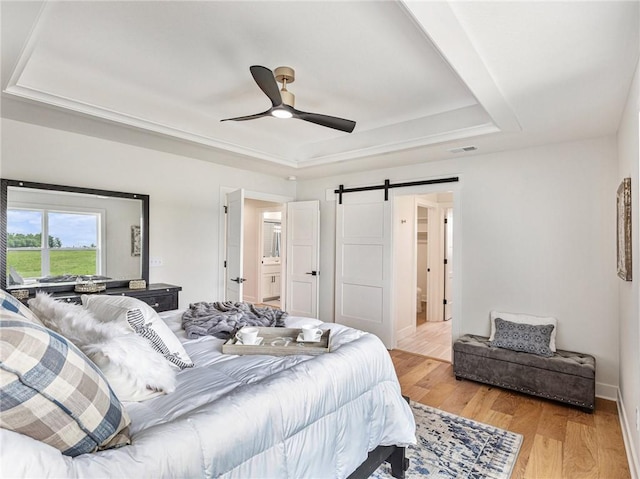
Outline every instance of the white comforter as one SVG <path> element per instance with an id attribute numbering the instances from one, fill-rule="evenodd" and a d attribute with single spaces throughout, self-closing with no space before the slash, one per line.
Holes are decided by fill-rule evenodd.
<path id="1" fill-rule="evenodd" d="M 289 318 L 286 326 L 295 327 L 312 322 L 332 330 L 332 353 L 316 356 L 237 356 L 221 354 L 222 340 L 211 337 L 188 341 L 180 327 L 181 310 L 161 314 L 180 339 L 197 367 L 179 372 L 176 392 L 140 403 L 127 403 L 127 409 L 131 417 L 132 445 L 71 458 L 44 444 L 19 434 L 1 429 L 2 477 L 154 478 L 249 477 L 280 478 L 339 478 L 348 476 L 367 457 L 367 452 L 380 445 L 407 445 L 415 442 L 415 425 L 411 410 L 402 398 L 396 375 L 388 353 L 377 337 L 335 324 L 327 324 L 305 318 Z"/>

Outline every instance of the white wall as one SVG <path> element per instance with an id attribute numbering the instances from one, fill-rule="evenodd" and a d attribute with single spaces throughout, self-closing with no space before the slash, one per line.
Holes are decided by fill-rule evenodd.
<path id="1" fill-rule="evenodd" d="M 1 175 L 7 178 L 146 194 L 150 194 L 150 257 L 163 259 L 163 266 L 150 268 L 150 281 L 175 284 L 183 287 L 180 297 L 180 307 L 187 307 L 190 302 L 219 300 L 217 293 L 220 289 L 219 228 L 222 209 L 220 203 L 220 187 L 238 188 L 243 187 L 252 191 L 295 197 L 295 184 L 287 180 L 148 149 L 6 119 L 2 119 Z"/>
<path id="2" fill-rule="evenodd" d="M 640 436 L 636 423 L 636 412 L 640 406 L 640 327 L 639 290 L 638 286 L 640 279 L 640 237 L 638 225 L 640 225 L 640 212 L 639 191 L 640 187 L 639 166 L 640 156 L 639 147 L 640 137 L 639 133 L 640 125 L 640 68 L 637 67 L 618 133 L 618 183 L 627 176 L 632 179 L 632 273 L 633 281 L 628 283 L 618 279 L 620 319 L 619 337 L 620 389 L 621 418 L 623 422 L 623 430 L 628 448 L 628 454 L 632 459 L 633 477 L 640 477 Z"/>
<path id="3" fill-rule="evenodd" d="M 350 187 L 381 183 L 386 179 L 396 182 L 459 175 L 461 179 L 456 191 L 456 267 L 459 303 L 455 303 L 454 318 L 461 333 L 489 334 L 488 314 L 491 309 L 555 316 L 559 319 L 558 344 L 560 348 L 591 353 L 597 357 L 598 394 L 613 398 L 618 381 L 618 310 L 615 244 L 615 193 L 618 181 L 615 137 L 595 139 L 423 164 L 299 182 L 297 200 L 319 199 L 321 203 L 321 319 L 331 322 L 333 307 L 335 201 L 326 201 L 326 189 L 334 190 L 340 183 Z"/>

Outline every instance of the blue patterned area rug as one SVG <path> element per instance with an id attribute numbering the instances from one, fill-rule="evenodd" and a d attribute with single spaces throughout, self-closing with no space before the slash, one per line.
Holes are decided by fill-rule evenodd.
<path id="1" fill-rule="evenodd" d="M 411 405 L 416 421 L 417 429 L 416 433 L 417 445 L 408 447 L 406 454 L 410 461 L 409 468 L 404 475 L 408 479 L 426 478 L 433 479 L 508 479 L 511 475 L 523 439 L 521 435 L 461 417 L 412 401 Z M 385 463 L 372 474 L 371 478 L 380 479 L 392 479 L 390 466 Z"/>

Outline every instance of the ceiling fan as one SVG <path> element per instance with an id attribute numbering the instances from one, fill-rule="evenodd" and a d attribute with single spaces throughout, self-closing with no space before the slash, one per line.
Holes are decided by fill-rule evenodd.
<path id="1" fill-rule="evenodd" d="M 294 108 L 295 96 L 286 89 L 287 84 L 292 83 L 295 79 L 295 71 L 289 67 L 277 67 L 274 72 L 263 66 L 254 65 L 250 67 L 251 74 L 259 87 L 272 102 L 272 107 L 261 113 L 251 115 L 224 119 L 220 121 L 243 121 L 255 119 L 267 116 L 273 116 L 279 118 L 296 118 L 327 127 L 351 133 L 356 125 L 355 121 L 314 113 L 303 112 Z M 277 82 L 282 83 L 282 90 L 278 88 Z"/>

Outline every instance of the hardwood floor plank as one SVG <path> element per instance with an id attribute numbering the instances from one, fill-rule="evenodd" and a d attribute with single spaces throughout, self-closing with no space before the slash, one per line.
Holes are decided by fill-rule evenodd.
<path id="1" fill-rule="evenodd" d="M 501 393 L 498 389 L 490 387 L 485 387 L 478 390 L 461 412 L 460 415 L 466 417 L 473 418 L 486 417 L 491 410 L 493 405 Z M 485 422 L 484 420 L 477 419 Z"/>
<path id="2" fill-rule="evenodd" d="M 598 466 L 598 448 L 595 427 L 589 426 L 568 420 L 566 435 L 564 443 L 563 472 L 563 477 L 570 479 L 598 479 L 599 475 Z"/>
<path id="3" fill-rule="evenodd" d="M 597 440 L 598 452 L 598 463 L 602 478 L 614 478 L 625 479 L 630 478 L 630 473 L 623 440 L 618 416 L 610 413 L 606 413 L 596 415 L 595 420 L 598 442 Z"/>
<path id="4" fill-rule="evenodd" d="M 533 445 L 525 472 L 524 479 L 563 479 L 562 459 L 563 451 L 563 445 L 562 441 L 557 440 L 537 434 L 534 439 Z"/>
<path id="5" fill-rule="evenodd" d="M 479 385 L 470 381 L 462 380 L 457 382 L 456 386 L 450 395 L 441 403 L 440 408 L 448 412 L 455 414 L 460 415 L 462 411 L 472 399 L 474 395 L 478 393 L 478 387 Z M 487 386 L 480 385 L 481 388 L 487 388 Z"/>
<path id="6" fill-rule="evenodd" d="M 451 364 L 409 353 L 395 350 L 390 352 L 399 377 L 403 393 L 409 395 L 412 400 L 478 421 L 518 433 L 523 436 L 523 442 L 512 474 L 511 479 L 565 479 L 598 477 L 602 479 L 631 479 L 620 426 L 616 402 L 596 399 L 596 411 L 592 414 L 584 413 L 580 409 L 515 392 L 489 386 L 465 380 L 455 381 Z"/>
<path id="7" fill-rule="evenodd" d="M 514 394 L 512 397 L 518 402 L 514 412 L 511 423 L 505 429 L 521 434 L 523 436 L 523 440 L 518 457 L 512 475 L 512 479 L 523 479 L 531 451 L 533 447 L 535 436 L 542 413 L 542 403 L 538 400 L 530 399 L 523 396 Z"/>
<path id="8" fill-rule="evenodd" d="M 566 433 L 567 417 L 567 406 L 554 403 L 550 401 L 545 401 L 543 404 L 543 409 L 538 428 L 537 434 L 560 442 L 564 441 Z"/>
<path id="9" fill-rule="evenodd" d="M 501 390 L 501 393 L 497 399 L 494 403 L 492 407 L 495 411 L 510 415 L 514 415 L 518 407 L 519 402 L 519 398 L 518 394 L 507 390 Z"/>

